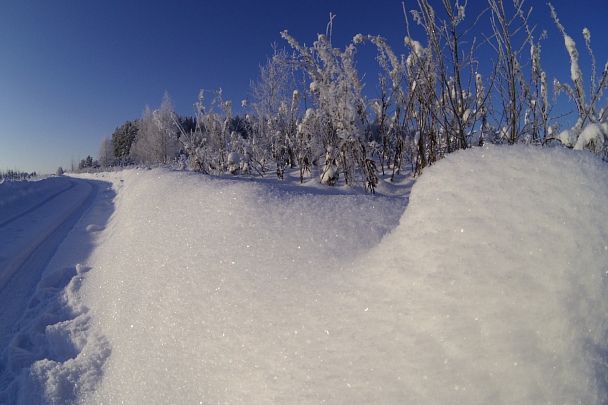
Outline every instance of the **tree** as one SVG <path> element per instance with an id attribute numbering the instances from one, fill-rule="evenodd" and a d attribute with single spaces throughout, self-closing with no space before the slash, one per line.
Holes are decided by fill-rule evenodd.
<path id="1" fill-rule="evenodd" d="M 166 164 L 173 160 L 179 152 L 178 131 L 173 104 L 167 92 L 165 92 L 160 108 L 152 112 L 147 105 L 144 111 L 141 120 L 138 121 L 138 128 L 137 135 L 131 150 L 131 156 L 137 162 L 145 164 Z"/>
<path id="2" fill-rule="evenodd" d="M 137 121 L 127 121 L 120 127 L 116 128 L 112 136 L 111 140 L 114 146 L 114 156 L 120 165 L 125 165 L 130 163 L 130 153 L 133 142 L 135 141 L 138 130 L 138 126 Z"/>
<path id="3" fill-rule="evenodd" d="M 83 158 L 79 164 L 78 169 L 82 171 L 83 170 L 87 170 L 95 167 L 96 163 L 90 155 L 88 155 L 84 160 Z"/>
<path id="4" fill-rule="evenodd" d="M 208 172 L 219 174 L 224 173 L 228 170 L 228 155 L 233 151 L 230 144 L 231 138 L 231 133 L 230 126 L 232 118 L 232 101 L 224 101 L 221 89 L 216 92 L 211 92 L 214 97 L 209 107 L 205 106 L 205 90 L 201 90 L 199 94 L 199 100 L 196 104 L 197 121 L 196 152 L 201 161 L 206 162 Z"/>
<path id="5" fill-rule="evenodd" d="M 113 164 L 115 159 L 114 154 L 114 146 L 111 139 L 106 134 L 102 139 L 100 144 L 98 158 L 99 164 L 103 167 L 108 167 Z"/>
<path id="6" fill-rule="evenodd" d="M 130 150 L 130 157 L 134 162 L 146 164 L 156 163 L 160 163 L 162 158 L 159 159 L 156 146 L 158 145 L 157 138 L 157 133 L 150 108 L 147 104 L 142 114 L 142 116 L 137 122 L 137 135 L 134 140 Z"/>
<path id="7" fill-rule="evenodd" d="M 294 166 L 296 162 L 296 147 L 297 105 L 298 99 L 293 97 L 296 86 L 293 65 L 289 63 L 289 56 L 285 49 L 278 50 L 278 46 L 273 44 L 273 57 L 267 59 L 266 65 L 260 67 L 260 74 L 258 79 L 250 84 L 254 101 L 247 105 L 252 107 L 255 113 L 250 117 L 253 138 L 250 143 L 254 152 L 255 161 L 264 162 L 271 157 L 276 163 L 278 177 L 282 179 L 284 171 L 287 165 Z"/>

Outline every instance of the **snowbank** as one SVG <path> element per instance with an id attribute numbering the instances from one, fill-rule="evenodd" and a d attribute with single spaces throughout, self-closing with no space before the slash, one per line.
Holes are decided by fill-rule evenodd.
<path id="1" fill-rule="evenodd" d="M 323 342 L 331 338 L 333 319 L 346 310 L 339 303 L 344 278 L 350 275 L 356 257 L 380 242 L 382 236 L 396 226 L 405 206 L 404 199 L 359 194 L 345 195 L 340 190 L 295 188 L 291 191 L 251 181 L 225 180 L 184 173 L 142 170 L 117 173 L 124 181 L 115 201 L 116 211 L 105 231 L 107 239 L 86 264 L 89 268 L 81 293 L 95 332 L 106 337 L 111 350 L 99 388 L 93 393 L 81 393 L 85 403 L 214 403 L 218 401 L 257 403 L 278 401 L 282 398 L 289 402 L 302 395 L 312 400 L 318 394 L 310 392 L 316 383 Z M 68 382 L 80 363 L 93 356 L 102 358 L 107 346 L 101 345 L 97 356 L 93 345 L 89 345 L 85 356 L 79 356 L 65 363 L 41 361 L 32 368 L 36 380 L 46 382 L 45 395 L 58 403 L 72 395 Z M 308 359 L 296 353 L 308 345 L 317 355 Z M 95 385 L 97 376 L 91 374 L 89 379 L 79 380 L 79 386 Z M 301 381 L 304 387 L 292 386 L 293 381 Z M 299 362 L 309 363 L 300 371 Z M 310 374 L 309 382 L 301 373 Z"/>
<path id="2" fill-rule="evenodd" d="M 391 304 L 377 313 L 382 323 L 395 325 L 378 339 L 387 343 L 386 379 L 396 394 L 390 399 L 402 403 L 571 403 L 606 403 L 608 384 L 608 293 L 607 286 L 608 254 L 608 188 L 606 165 L 590 154 L 560 149 L 488 146 L 454 154 L 427 170 L 413 188 L 409 205 L 398 228 L 384 240 L 374 254 L 380 258 L 368 261 L 369 278 L 376 281 Z"/>
<path id="3" fill-rule="evenodd" d="M 39 361 L 32 366 L 26 392 L 43 393 L 50 402 L 119 403 L 476 403 L 606 403 L 608 346 L 607 338 L 608 191 L 606 165 L 588 153 L 561 149 L 489 146 L 455 153 L 427 170 L 414 186 L 406 213 L 403 198 L 362 195 L 327 194 L 335 189 L 313 189 L 314 193 L 243 180 L 231 181 L 190 174 L 157 170 L 114 173 L 116 211 L 100 236 L 103 241 L 79 271 L 79 288 L 66 291 L 64 298 L 72 307 L 85 308 L 86 318 L 53 325 L 53 335 L 81 337 L 67 361 Z"/>

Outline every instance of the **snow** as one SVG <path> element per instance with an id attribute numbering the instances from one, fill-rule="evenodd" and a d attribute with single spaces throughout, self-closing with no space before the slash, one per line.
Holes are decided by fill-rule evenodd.
<path id="1" fill-rule="evenodd" d="M 600 124 L 596 123 L 592 123 L 586 126 L 584 130 L 580 134 L 577 139 L 574 149 L 583 150 L 586 146 L 593 145 L 599 150 L 603 144 L 605 139 L 608 138 L 608 122 L 604 122 Z"/>
<path id="2" fill-rule="evenodd" d="M 68 403 L 76 399 L 75 383 L 82 382 L 96 381 L 85 377 L 101 373 L 100 363 L 80 361 L 77 369 L 56 384 L 49 383 L 47 379 L 35 378 L 36 370 L 45 364 L 59 362 L 68 365 L 76 354 L 87 356 L 87 352 L 82 349 L 82 342 L 87 342 L 96 349 L 91 361 L 97 356 L 104 355 L 103 346 L 99 341 L 93 344 L 95 335 L 88 331 L 87 309 L 74 297 L 88 268 L 80 264 L 86 260 L 96 245 L 98 237 L 85 229 L 89 225 L 103 226 L 112 210 L 114 193 L 110 183 L 61 177 L 16 185 L 5 183 L 0 187 L 0 196 L 10 196 L 6 200 L 11 200 L 11 190 L 16 188 L 21 196 L 19 204 L 0 205 L 11 207 L 11 217 L 0 224 L 0 348 L 0 404 Z M 60 391 L 53 397 L 53 391 Z M 46 393 L 46 401 L 41 397 Z M 80 329 L 73 327 L 80 324 Z"/>
<path id="3" fill-rule="evenodd" d="M 407 57 L 406 62 L 407 66 L 413 66 L 423 60 L 424 56 L 425 48 L 421 44 L 421 43 L 409 37 L 405 37 L 404 41 L 405 45 L 409 46 L 411 49 L 411 54 Z"/>
<path id="4" fill-rule="evenodd" d="M 605 164 L 587 152 L 555 148 L 488 146 L 455 153 L 427 169 L 412 188 L 381 182 L 374 197 L 347 188 L 233 177 L 220 178 L 158 169 L 87 175 L 71 180 L 94 185 L 94 199 L 54 253 L 43 256 L 44 270 L 18 323 L 0 326 L 0 336 L 7 336 L 0 359 L 0 403 L 388 403 L 607 403 L 608 351 L 607 333 L 608 189 Z M 41 231 L 33 222 L 26 235 Z"/>
<path id="5" fill-rule="evenodd" d="M 571 37 L 564 33 L 564 40 L 566 48 L 570 56 L 571 60 L 571 80 L 575 83 L 581 79 L 582 75 L 578 62 L 578 57 L 579 55 L 574 41 Z"/>
<path id="6" fill-rule="evenodd" d="M 12 219 L 25 211 L 32 209 L 52 198 L 56 195 L 72 186 L 66 177 L 53 177 L 44 179 L 44 181 L 11 181 L 0 183 L 0 225 L 4 225 Z"/>

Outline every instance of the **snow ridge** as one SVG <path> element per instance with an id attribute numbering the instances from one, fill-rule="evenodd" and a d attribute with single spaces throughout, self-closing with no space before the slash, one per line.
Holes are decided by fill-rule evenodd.
<path id="1" fill-rule="evenodd" d="M 427 170 L 414 186 L 408 207 L 398 228 L 383 240 L 375 255 L 393 258 L 383 266 L 374 267 L 370 278 L 381 280 L 385 296 L 393 297 L 400 316 L 382 313 L 384 322 L 397 319 L 401 321 L 391 333 L 402 341 L 388 368 L 402 374 L 401 398 L 416 403 L 573 403 L 602 404 L 608 402 L 608 266 L 608 184 L 606 180 L 606 164 L 590 153 L 555 149 L 489 146 L 455 154 Z"/>

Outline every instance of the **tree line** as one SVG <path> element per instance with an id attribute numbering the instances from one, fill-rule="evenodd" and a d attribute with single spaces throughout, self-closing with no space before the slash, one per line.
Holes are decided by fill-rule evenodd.
<path id="1" fill-rule="evenodd" d="M 7 181 L 16 181 L 33 179 L 38 176 L 36 172 L 29 173 L 16 170 L 9 169 L 5 171 L 0 171 L 0 183 Z"/>
<path id="2" fill-rule="evenodd" d="M 558 18 L 556 10 L 550 5 L 548 10 L 563 38 L 570 65 L 570 84 L 553 80 L 553 99 L 548 77 L 542 66 L 541 46 L 547 35 L 532 28 L 531 9 L 526 9 L 523 1 L 487 0 L 487 8 L 474 18 L 467 18 L 466 5 L 450 0 L 440 0 L 436 10 L 428 0 L 418 0 L 416 10 L 403 9 L 406 21 L 405 54 L 397 54 L 383 37 L 358 34 L 343 50 L 332 45 L 332 15 L 325 32 L 310 46 L 303 45 L 286 31 L 280 34 L 292 51 L 274 46 L 274 53 L 260 69 L 259 77 L 251 83 L 251 96 L 241 103 L 244 114 L 234 115 L 232 102 L 224 99 L 221 91 L 201 90 L 191 118 L 176 114 L 170 96 L 166 93 L 158 110 L 145 109 L 141 118 L 125 123 L 102 141 L 98 161 L 101 166 L 137 164 L 175 164 L 182 168 L 210 174 L 246 173 L 264 176 L 271 173 L 283 179 L 288 169 L 297 172 L 301 182 L 308 177 L 315 177 L 325 184 L 334 186 L 339 180 L 348 185 L 360 184 L 373 193 L 380 174 L 391 179 L 406 168 L 418 176 L 428 166 L 450 153 L 489 142 L 510 145 L 522 143 L 544 146 L 562 145 L 569 148 L 590 150 L 605 159 L 608 155 L 608 111 L 604 105 L 603 92 L 608 86 L 608 64 L 598 73 L 589 30 L 582 30 L 592 69 L 588 87 L 583 80 L 577 47 Z M 356 53 L 359 46 L 375 46 L 379 66 L 377 99 L 364 96 L 362 79 L 356 68 Z M 575 125 L 567 127 L 552 112 L 559 93 L 565 93 L 574 105 Z M 414 23 L 423 29 L 424 38 L 414 38 L 409 27 Z M 490 32 L 484 34 L 476 31 L 482 19 L 490 22 Z M 491 61 L 491 66 L 485 66 L 477 57 L 484 51 L 484 61 Z"/>

